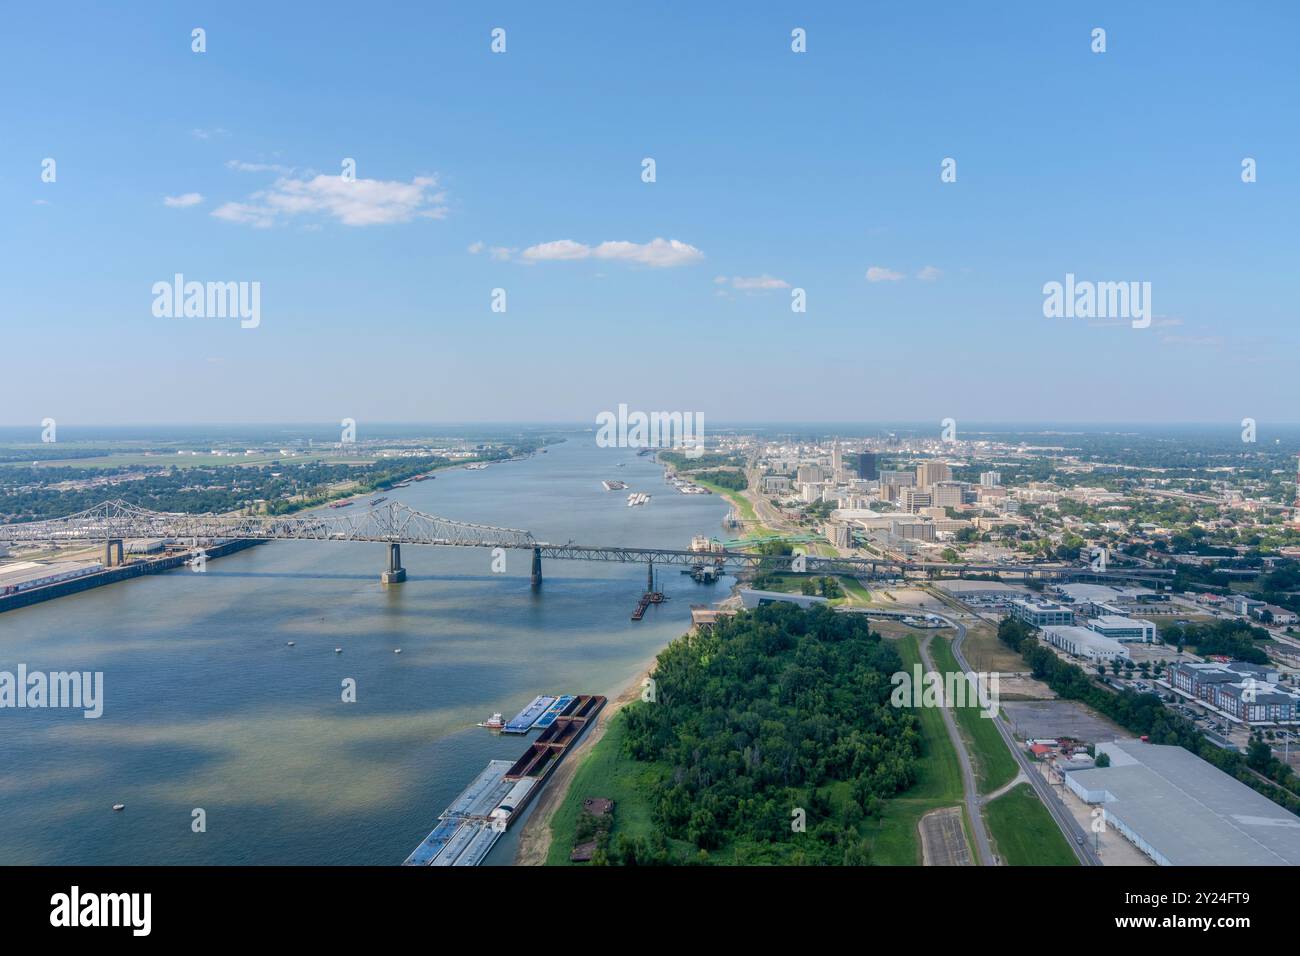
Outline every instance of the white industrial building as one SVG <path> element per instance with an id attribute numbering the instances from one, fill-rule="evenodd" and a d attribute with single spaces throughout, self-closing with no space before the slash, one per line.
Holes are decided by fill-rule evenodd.
<path id="1" fill-rule="evenodd" d="M 820 604 L 829 603 L 826 597 L 744 588 L 738 590 L 744 609 L 753 609 L 763 605 L 775 603 L 788 603 L 795 604 L 803 608 L 807 608 Z"/>
<path id="2" fill-rule="evenodd" d="M 1155 643 L 1158 633 L 1156 625 L 1149 620 L 1132 618 L 1120 615 L 1104 615 L 1087 621 L 1086 626 L 1097 633 L 1122 643 Z"/>
<path id="3" fill-rule="evenodd" d="M 1017 600 L 1012 603 L 1011 610 L 1014 617 L 1034 627 L 1042 627 L 1074 624 L 1074 613 L 1071 608 L 1058 604 L 1024 600 Z"/>
<path id="4" fill-rule="evenodd" d="M 99 562 L 73 561 L 64 561 L 48 563 L 25 561 L 0 566 L 0 595 L 11 594 L 61 582 L 101 571 L 104 566 Z"/>
<path id="5" fill-rule="evenodd" d="M 1096 751 L 1109 757 L 1110 766 L 1065 772 L 1065 784 L 1086 803 L 1101 806 L 1104 823 L 1116 830 L 1158 864 L 1167 866 L 1300 865 L 1300 818 L 1182 747 L 1151 744 L 1133 740 L 1097 744 Z"/>
<path id="6" fill-rule="evenodd" d="M 1095 662 L 1107 662 L 1117 658 L 1129 658 L 1129 650 L 1117 641 L 1099 634 L 1087 628 L 1071 625 L 1049 626 L 1041 629 L 1042 636 L 1045 641 L 1073 656 Z"/>

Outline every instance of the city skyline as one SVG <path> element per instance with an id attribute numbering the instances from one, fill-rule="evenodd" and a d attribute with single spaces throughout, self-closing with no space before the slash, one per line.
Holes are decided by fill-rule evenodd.
<path id="1" fill-rule="evenodd" d="M 1070 12 L 1015 5 L 921 19 L 895 11 L 692 11 L 688 26 L 661 12 L 577 7 L 562 20 L 519 6 L 478 13 L 406 11 L 400 32 L 390 18 L 300 17 L 242 7 L 176 12 L 157 4 L 63 18 L 41 10 L 16 11 L 0 67 L 5 79 L 41 78 L 11 109 L 0 201 L 6 211 L 3 266 L 7 352 L 16 357 L 4 388 L 4 424 L 330 421 L 583 423 L 614 407 L 689 408 L 709 422 L 812 422 L 832 408 L 898 408 L 917 421 L 1151 424 L 1286 419 L 1295 342 L 1286 211 L 1300 195 L 1285 167 L 1297 135 L 1284 121 L 1295 70 L 1285 52 L 1297 16 L 1289 10 L 1213 22 L 1214 51 L 1205 51 L 1205 19 L 1111 5 Z M 1151 282 L 1150 322 L 1045 318 L 1043 285 L 1071 277 L 1093 282 Z M 261 321 L 157 317 L 153 287 L 180 274 L 196 282 L 260 283 Z M 507 312 L 491 312 L 492 290 L 508 292 Z M 506 29 L 506 53 L 492 53 L 492 29 Z M 1258 182 L 1241 181 L 1245 157 L 1258 162 Z M 807 53 L 791 51 L 793 29 L 806 30 Z M 807 312 L 791 313 L 793 290 L 806 291 Z M 956 159 L 957 182 L 940 181 L 946 158 Z M 1092 52 L 1094 28 L 1106 29 L 1106 52 Z M 192 52 L 192 29 L 204 29 L 205 52 Z M 655 159 L 655 182 L 642 182 L 644 158 Z M 55 181 L 42 182 L 44 159 L 56 160 Z"/>

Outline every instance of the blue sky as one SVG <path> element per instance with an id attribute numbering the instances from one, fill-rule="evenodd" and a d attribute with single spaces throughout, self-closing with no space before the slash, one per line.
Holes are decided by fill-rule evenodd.
<path id="1" fill-rule="evenodd" d="M 308 9 L 225 2 L 219 4 L 21 5 L 10 9 L 0 45 L 0 318 L 6 347 L 0 423 L 75 422 L 588 420 L 617 407 L 702 411 L 706 421 L 766 420 L 1295 421 L 1299 62 L 1292 48 L 1300 17 L 1294 4 L 775 4 L 314 4 Z M 1043 318 L 1041 286 L 1070 272 L 1085 280 L 1152 282 L 1153 327 Z M 261 282 L 261 324 L 153 316 L 151 286 L 180 272 L 189 280 Z M 807 290 L 808 312 L 791 313 L 789 288 L 747 289 L 762 277 Z M 361 192 L 344 193 L 335 177 L 352 156 Z M 939 182 L 942 158 L 957 159 L 958 182 Z M 790 52 L 792 28 L 807 29 L 808 53 Z M 1258 160 L 1258 183 L 1239 181 L 1245 156 Z M 191 28 L 207 30 L 207 53 L 191 53 Z M 489 51 L 492 28 L 506 29 L 507 53 Z M 508 312 L 490 311 L 491 289 L 507 290 Z M 1106 28 L 1107 52 L 1091 53 L 1090 31 Z M 553 258 L 563 241 L 581 244 L 581 258 Z M 657 183 L 641 182 L 642 158 L 656 159 Z M 57 160 L 57 182 L 41 182 L 43 158 Z M 656 238 L 689 246 L 661 256 Z"/>

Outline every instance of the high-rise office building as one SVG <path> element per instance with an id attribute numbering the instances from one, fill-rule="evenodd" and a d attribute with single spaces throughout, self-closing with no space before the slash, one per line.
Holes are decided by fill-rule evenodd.
<path id="1" fill-rule="evenodd" d="M 928 507 L 934 504 L 933 497 L 929 490 L 923 491 L 917 488 L 904 487 L 899 490 L 899 502 L 901 509 L 910 512 L 915 512 L 924 507 Z"/>
<path id="2" fill-rule="evenodd" d="M 1002 477 L 1000 471 L 987 471 L 980 474 L 980 483 L 982 487 L 988 488 L 1000 486 Z"/>
<path id="3" fill-rule="evenodd" d="M 822 469 L 820 465 L 814 463 L 800 464 L 797 470 L 797 482 L 800 484 L 808 484 L 820 482 L 823 478 Z"/>
<path id="4" fill-rule="evenodd" d="M 865 452 L 859 453 L 857 464 L 857 477 L 860 479 L 877 479 L 879 476 L 877 456 L 875 453 Z"/>
<path id="5" fill-rule="evenodd" d="M 926 488 L 939 482 L 951 480 L 951 469 L 946 462 L 936 460 L 923 462 L 917 466 L 917 487 Z"/>
<path id="6" fill-rule="evenodd" d="M 963 486 L 961 482 L 944 481 L 935 483 L 930 489 L 933 497 L 933 505 L 939 507 L 959 507 L 963 501 Z"/>
<path id="7" fill-rule="evenodd" d="M 883 470 L 880 473 L 880 481 L 882 486 L 887 485 L 893 485 L 897 487 L 915 486 L 916 482 L 916 475 L 913 471 Z"/>

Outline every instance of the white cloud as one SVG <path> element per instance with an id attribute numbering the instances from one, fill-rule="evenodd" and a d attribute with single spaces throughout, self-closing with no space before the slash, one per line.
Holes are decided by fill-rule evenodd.
<path id="1" fill-rule="evenodd" d="M 943 274 L 941 269 L 931 265 L 926 265 L 916 273 L 916 278 L 922 281 L 929 282 L 937 281 Z"/>
<path id="2" fill-rule="evenodd" d="M 640 244 L 626 241 L 608 241 L 592 246 L 566 239 L 534 245 L 523 250 L 521 257 L 525 262 L 559 261 L 571 261 L 591 258 L 609 260 L 629 261 L 658 268 L 672 267 L 689 264 L 701 260 L 705 255 L 697 248 L 675 239 L 671 240 L 657 238 L 647 243 Z"/>
<path id="3" fill-rule="evenodd" d="M 203 196 L 196 192 L 192 192 L 174 196 L 166 196 L 163 200 L 165 206 L 176 208 L 183 208 L 197 205 L 203 202 Z"/>
<path id="4" fill-rule="evenodd" d="M 900 281 L 904 278 L 903 274 L 881 266 L 870 266 L 866 273 L 866 280 L 873 283 L 887 281 Z"/>
<path id="5" fill-rule="evenodd" d="M 760 276 L 732 276 L 732 289 L 751 292 L 756 291 L 769 291 L 773 289 L 789 289 L 790 284 L 782 278 L 771 277 L 765 272 Z"/>
<path id="6" fill-rule="evenodd" d="M 290 175 L 296 172 L 294 168 L 279 164 L 253 163 L 232 159 L 225 163 L 226 168 L 241 172 L 273 172 L 283 175 Z"/>
<path id="7" fill-rule="evenodd" d="M 516 247 L 495 246 L 489 247 L 482 241 L 477 241 L 467 246 L 467 251 L 473 255 L 477 255 L 485 251 L 487 251 L 491 258 L 498 261 L 509 261 L 514 255 L 518 251 Z"/>
<path id="8" fill-rule="evenodd" d="M 228 131 L 223 128 L 218 127 L 216 128 L 206 129 L 198 128 L 192 129 L 190 135 L 195 138 L 203 140 L 208 140 L 217 137 L 224 137 L 229 135 Z"/>
<path id="9" fill-rule="evenodd" d="M 367 226 L 407 222 L 415 218 L 443 218 L 447 215 L 446 194 L 436 190 L 436 178 L 428 176 L 414 177 L 410 183 L 369 179 L 346 180 L 339 176 L 328 176 L 321 174 L 309 179 L 280 178 L 270 188 L 254 193 L 246 202 L 227 202 L 211 213 L 215 218 L 265 228 L 295 216 L 326 216 L 349 226 Z"/>

